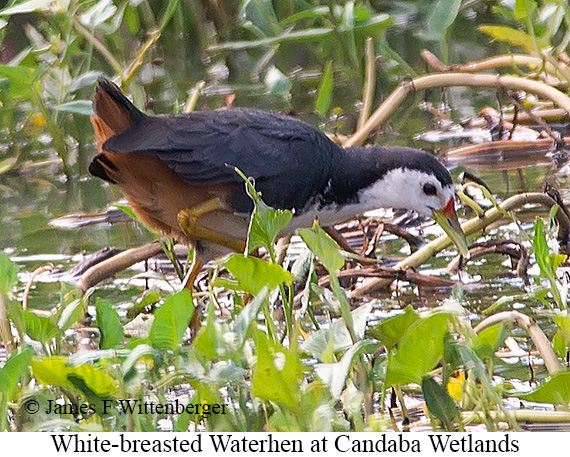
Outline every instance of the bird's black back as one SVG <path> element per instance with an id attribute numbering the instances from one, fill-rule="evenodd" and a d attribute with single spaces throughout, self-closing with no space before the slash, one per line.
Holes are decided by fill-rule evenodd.
<path id="1" fill-rule="evenodd" d="M 343 150 L 327 138 L 322 132 L 306 123 L 291 117 L 261 110 L 235 108 L 210 112 L 195 112 L 182 115 L 145 117 L 120 134 L 109 139 L 103 146 L 104 150 L 119 153 L 140 153 L 156 155 L 166 163 L 184 181 L 197 186 L 219 183 L 242 183 L 242 178 L 232 169 L 237 166 L 246 176 L 255 178 L 256 187 L 267 204 L 276 208 L 301 210 L 307 203 L 323 193 L 329 180 L 333 166 L 342 166 L 337 159 Z M 232 196 L 232 205 L 236 211 L 251 211 L 252 204 L 245 192 L 239 192 Z"/>

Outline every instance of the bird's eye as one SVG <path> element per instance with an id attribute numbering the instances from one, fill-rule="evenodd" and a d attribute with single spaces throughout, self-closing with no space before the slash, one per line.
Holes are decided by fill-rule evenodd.
<path id="1" fill-rule="evenodd" d="M 437 194 L 437 190 L 435 186 L 433 184 L 429 183 L 425 183 L 423 186 L 423 191 L 426 195 L 431 196 L 435 195 Z"/>

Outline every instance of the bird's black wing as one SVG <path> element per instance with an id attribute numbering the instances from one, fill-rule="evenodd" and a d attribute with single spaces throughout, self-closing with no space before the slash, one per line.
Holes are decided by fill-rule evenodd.
<path id="1" fill-rule="evenodd" d="M 184 181 L 199 186 L 216 183 L 243 182 L 232 167 L 237 167 L 247 176 L 255 179 L 257 189 L 266 203 L 276 208 L 301 210 L 314 197 L 322 193 L 327 185 L 334 157 L 341 149 L 316 128 L 291 117 L 254 109 L 229 109 L 212 112 L 198 112 L 185 115 L 147 117 L 123 132 L 109 139 L 103 146 L 104 150 L 120 153 L 139 153 L 157 155 Z M 244 193 L 233 202 L 236 209 L 249 209 L 251 205 Z"/>

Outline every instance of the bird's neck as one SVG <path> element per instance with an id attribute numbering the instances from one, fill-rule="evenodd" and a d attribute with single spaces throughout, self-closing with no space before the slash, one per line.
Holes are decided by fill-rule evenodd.
<path id="1" fill-rule="evenodd" d="M 381 163 L 377 154 L 371 154 L 371 149 L 357 146 L 349 148 L 337 150 L 334 165 L 331 171 L 331 176 L 329 185 L 322 198 L 322 206 L 341 206 L 357 204 L 361 204 L 362 191 L 377 183 L 380 177 L 387 170 L 382 170 Z M 387 188 L 384 190 L 388 193 L 391 190 Z"/>

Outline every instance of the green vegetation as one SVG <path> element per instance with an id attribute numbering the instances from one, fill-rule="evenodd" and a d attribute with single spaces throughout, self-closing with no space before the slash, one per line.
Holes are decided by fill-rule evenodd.
<path id="1" fill-rule="evenodd" d="M 475 204 L 464 185 L 463 199 L 494 222 L 507 215 L 517 239 L 534 252 L 530 287 L 518 286 L 483 312 L 490 316 L 473 328 L 462 287 L 437 298 L 427 297 L 423 311 L 405 305 L 371 324 L 370 313 L 380 302 L 355 300 L 341 274 L 347 259 L 354 260 L 317 225 L 298 232 L 307 247 L 289 267 L 280 264 L 276 237 L 292 214 L 267 207 L 249 185 L 255 205 L 246 252 L 222 259 L 209 273 L 207 286 L 192 295 L 172 280 L 173 292 L 139 289 L 127 301 L 112 294 L 121 286 L 96 286 L 84 294 L 62 280 L 56 297 L 45 298 L 46 313 L 24 306 L 28 296 L 18 266 L 0 251 L 0 337 L 8 359 L 0 365 L 0 430 L 72 430 L 345 431 L 384 430 L 397 427 L 388 412 L 389 399 L 399 418 L 411 418 L 403 399 L 422 396 L 434 430 L 463 430 L 472 423 L 484 423 L 489 431 L 497 430 L 501 421 L 517 431 L 518 410 L 507 410 L 506 398 L 568 407 L 570 401 L 568 287 L 560 271 L 567 257 L 555 252 L 556 228 L 563 226 L 564 211 L 553 203 L 548 226 L 533 215 L 530 225 L 511 208 L 479 184 L 469 188 L 485 192 Z M 435 66 L 478 61 L 484 71 L 505 66 L 509 72 L 557 90 L 550 101 L 563 107 L 569 90 L 570 9 L 565 1 L 461 2 L 457 0 L 418 2 L 259 0 L 229 1 L 14 1 L 0 11 L 0 39 L 3 48 L 0 69 L 0 192 L 9 193 L 11 180 L 47 166 L 49 178 L 37 178 L 46 189 L 51 181 L 62 181 L 68 196 L 87 174 L 87 165 L 95 150 L 90 118 L 94 82 L 100 74 L 114 75 L 137 104 L 157 113 L 222 107 L 228 105 L 294 110 L 341 141 L 362 127 L 372 111 L 399 84 L 425 72 L 418 51 L 424 46 L 440 58 Z M 427 128 L 415 102 L 393 105 L 399 116 L 373 124 L 363 136 L 382 143 L 426 144 L 412 138 Z M 147 412 L 133 413 L 121 407 L 121 400 L 200 405 L 225 405 L 225 414 Z M 515 118 L 527 108 L 543 106 L 546 96 L 518 98 L 501 86 L 495 86 L 498 101 L 508 105 Z M 517 339 L 519 350 L 512 357 L 544 359 L 544 367 L 520 363 L 514 375 L 496 353 Z M 492 98 L 473 98 L 471 107 L 453 92 L 447 105 L 464 116 L 492 103 Z M 119 195 L 106 195 L 87 207 L 100 210 Z M 449 95 L 440 92 L 424 95 L 435 106 Z M 551 421 L 548 410 L 526 420 Z M 257 247 L 267 252 L 266 260 L 249 255 Z M 473 234 L 489 225 L 475 218 Z M 39 243 L 31 229 L 24 240 Z M 201 328 L 187 329 L 195 320 L 202 320 Z M 8 214 L 8 203 L 1 202 L 0 214 Z M 382 125 L 384 129 L 378 139 L 370 135 Z M 14 247 L 0 237 L 1 249 Z M 524 393 L 518 386 L 522 382 L 533 390 Z M 170 255 L 181 277 L 185 272 Z M 441 250 L 449 240 L 434 241 Z M 55 401 L 68 409 L 54 411 Z M 414 26 L 401 25 L 402 17 Z M 150 240 L 146 233 L 135 240 Z"/>

